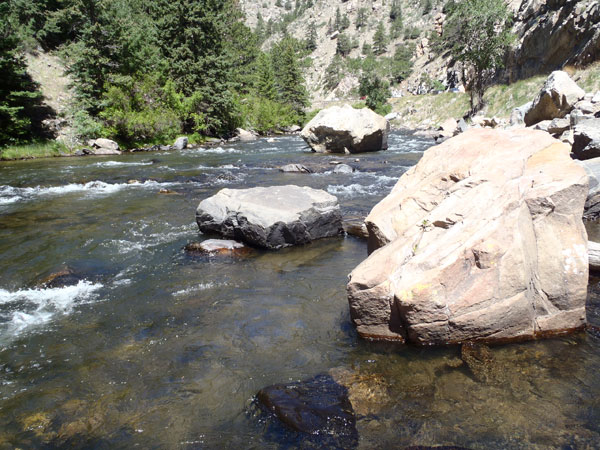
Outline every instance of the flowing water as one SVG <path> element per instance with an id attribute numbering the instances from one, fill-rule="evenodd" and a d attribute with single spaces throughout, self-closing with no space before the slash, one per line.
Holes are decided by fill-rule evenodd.
<path id="1" fill-rule="evenodd" d="M 347 275 L 366 255 L 366 242 L 350 236 L 321 240 L 305 246 L 270 252 L 258 251 L 244 258 L 189 256 L 182 248 L 188 243 L 204 239 L 193 220 L 197 203 L 220 189 L 285 184 L 307 185 L 327 190 L 339 198 L 344 215 L 365 215 L 407 168 L 415 164 L 429 143 L 419 138 L 394 133 L 388 151 L 349 157 L 311 154 L 299 138 L 291 137 L 177 152 L 135 154 L 104 158 L 72 158 L 0 163 L 0 448 L 319 448 L 319 436 L 305 437 L 268 422 L 257 413 L 253 399 L 257 391 L 268 385 L 306 379 L 321 373 L 342 372 L 351 380 L 350 395 L 357 418 L 358 448 L 452 445 L 473 448 L 592 448 L 600 446 L 600 338 L 589 332 L 544 341 L 493 347 L 485 378 L 474 368 L 461 363 L 459 348 L 417 348 L 368 343 L 358 338 L 350 321 L 345 291 Z M 42 279 L 67 268 L 80 277 L 72 284 L 41 288 Z M 323 167 L 318 174 L 283 174 L 276 168 L 291 161 Z M 329 162 L 335 160 L 349 163 L 359 170 L 352 174 L 333 174 Z"/>

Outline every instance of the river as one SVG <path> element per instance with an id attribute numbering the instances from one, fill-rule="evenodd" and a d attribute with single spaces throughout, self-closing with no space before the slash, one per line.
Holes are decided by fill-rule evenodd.
<path id="1" fill-rule="evenodd" d="M 418 161 L 430 141 L 393 132 L 389 151 L 349 156 L 313 155 L 297 136 L 180 151 L 104 157 L 68 158 L 0 163 L 0 448 L 320 448 L 319 436 L 306 437 L 277 426 L 257 413 L 253 396 L 264 386 L 306 379 L 335 369 L 351 374 L 354 384 L 359 448 L 453 445 L 471 448 L 594 448 L 600 441 L 600 339 L 591 331 L 543 341 L 492 347 L 485 377 L 462 363 L 459 348 L 421 348 L 366 342 L 357 337 L 350 320 L 345 290 L 348 273 L 366 257 L 366 242 L 351 236 L 326 239 L 304 246 L 269 252 L 259 250 L 244 258 L 210 257 L 185 254 L 184 245 L 207 238 L 198 232 L 194 214 L 199 201 L 225 188 L 294 184 L 324 189 L 338 197 L 345 216 L 365 215 L 392 187 L 399 176 Z M 80 278 L 66 287 L 39 288 L 42 279 L 68 267 Z M 323 167 L 319 174 L 285 174 L 276 168 L 291 162 Z M 332 174 L 331 160 L 346 162 L 359 170 L 351 174 Z"/>

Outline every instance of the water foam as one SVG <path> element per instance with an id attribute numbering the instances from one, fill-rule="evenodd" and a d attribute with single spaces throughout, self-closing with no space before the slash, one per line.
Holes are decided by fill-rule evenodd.
<path id="1" fill-rule="evenodd" d="M 93 181 L 82 184 L 74 183 L 60 186 L 44 187 L 39 186 L 35 187 L 28 187 L 20 188 L 7 185 L 0 186 L 0 205 L 14 203 L 14 202 L 30 200 L 36 197 L 51 195 L 62 195 L 72 193 L 83 193 L 91 195 L 109 195 L 126 188 L 141 188 L 148 187 L 153 188 L 173 185 L 175 183 L 162 183 L 152 180 L 148 180 L 142 183 L 117 183 L 113 184 L 100 181 Z"/>
<path id="2" fill-rule="evenodd" d="M 93 283 L 82 279 L 77 285 L 42 289 L 25 289 L 12 292 L 0 288 L 0 316 L 2 320 L 2 330 L 10 335 L 16 335 L 28 328 L 46 323 L 58 314 L 68 314 L 76 305 L 90 302 L 97 298 L 97 291 L 104 286 L 99 283 Z"/>

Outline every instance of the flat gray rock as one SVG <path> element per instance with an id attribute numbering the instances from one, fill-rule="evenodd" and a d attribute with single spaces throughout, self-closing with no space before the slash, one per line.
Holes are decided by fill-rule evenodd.
<path id="1" fill-rule="evenodd" d="M 340 210 L 337 198 L 322 190 L 292 185 L 261 187 L 246 189 L 223 189 L 213 196 L 204 200 L 199 204 L 196 214 L 196 218 L 200 231 L 217 233 L 224 237 L 238 240 L 253 246 L 271 249 L 275 249 L 308 243 L 316 239 L 338 235 L 343 230 Z"/>

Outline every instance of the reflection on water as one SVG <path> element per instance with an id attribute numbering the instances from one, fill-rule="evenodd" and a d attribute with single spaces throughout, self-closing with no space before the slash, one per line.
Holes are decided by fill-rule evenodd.
<path id="1" fill-rule="evenodd" d="M 551 340 L 495 347 L 471 358 L 456 348 L 414 348 L 364 342 L 357 338 L 349 318 L 345 289 L 348 274 L 366 255 L 366 243 L 352 237 L 328 239 L 275 252 L 256 251 L 244 257 L 191 257 L 182 250 L 187 243 L 204 239 L 193 222 L 197 202 L 222 188 L 297 183 L 327 190 L 338 196 L 345 215 L 364 214 L 392 188 L 397 177 L 418 160 L 427 142 L 394 133 L 389 151 L 350 157 L 311 154 L 297 137 L 170 153 L 2 163 L 0 171 L 0 448 L 60 447 L 143 448 L 316 448 L 327 442 L 268 425 L 253 412 L 253 395 L 266 386 L 309 379 L 327 373 L 346 386 L 357 420 L 358 448 L 454 445 L 472 448 L 594 448 L 599 441 L 600 338 L 591 332 Z M 40 288 L 40 281 L 67 266 L 82 278 L 72 286 Z M 291 162 L 323 167 L 318 174 L 282 174 L 275 168 Z M 331 174 L 330 160 L 348 162 L 359 170 L 351 174 Z"/>

